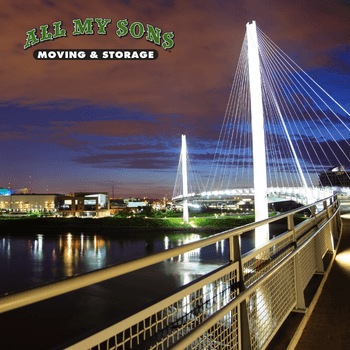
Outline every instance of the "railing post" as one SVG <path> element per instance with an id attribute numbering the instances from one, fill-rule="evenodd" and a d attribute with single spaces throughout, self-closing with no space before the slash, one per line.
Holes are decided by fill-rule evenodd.
<path id="1" fill-rule="evenodd" d="M 306 310 L 305 301 L 302 283 L 301 274 L 301 270 L 299 258 L 299 254 L 296 254 L 294 258 L 295 283 L 296 303 L 296 305 L 294 311 L 299 312 L 305 312 Z M 296 250 L 297 246 L 297 239 L 294 224 L 294 219 L 293 214 L 289 214 L 287 218 L 288 222 L 288 230 L 289 232 L 293 231 L 293 240 L 295 247 Z"/>
<path id="2" fill-rule="evenodd" d="M 329 221 L 328 228 L 328 240 L 327 238 L 328 244 L 328 252 L 332 253 L 333 255 L 334 251 L 334 231 L 335 233 L 334 224 L 335 220 L 336 222 L 336 217 L 333 217 L 333 218 L 330 223 Z"/>
<path id="3" fill-rule="evenodd" d="M 316 205 L 312 205 L 310 209 L 311 211 L 311 215 L 314 219 L 315 226 L 317 224 L 316 211 Z"/>
<path id="4" fill-rule="evenodd" d="M 324 273 L 324 266 L 322 258 L 322 254 L 320 242 L 320 232 L 316 235 L 315 239 L 316 247 L 316 266 L 317 266 L 316 270 L 316 274 L 320 274 L 323 275 Z M 327 213 L 327 219 L 329 219 L 328 207 L 327 206 L 327 200 L 323 201 L 323 206 Z M 325 226 L 326 234 L 327 236 L 328 230 L 328 225 Z M 326 236 L 325 239 L 327 238 Z"/>
<path id="5" fill-rule="evenodd" d="M 237 258 L 237 256 L 236 258 L 237 252 L 235 251 L 234 242 L 234 237 L 230 236 L 229 239 L 229 244 L 230 262 L 235 262 Z"/>
<path id="6" fill-rule="evenodd" d="M 245 350 L 251 350 L 251 339 L 250 334 L 248 313 L 247 306 L 247 300 L 245 299 L 240 303 L 238 312 L 239 316 L 240 342 L 240 349 Z M 243 268 L 241 256 L 241 237 L 236 235 L 229 238 L 230 258 L 230 262 L 239 262 L 238 274 L 239 273 L 238 279 L 239 277 L 239 293 L 241 293 L 245 290 L 245 286 L 243 278 Z"/>
<path id="7" fill-rule="evenodd" d="M 333 238 L 337 238 L 337 215 L 335 215 L 335 217 L 333 219 L 331 225 L 332 223 L 332 234 Z M 331 214 L 332 214 L 332 216 L 337 208 L 337 204 L 339 203 L 334 203 L 334 204 Z"/>
<path id="8" fill-rule="evenodd" d="M 339 238 L 340 228 L 341 230 L 340 214 L 340 210 L 339 210 L 334 219 L 334 226 L 333 233 L 333 237 L 337 239 Z M 340 205 L 337 195 L 335 197 L 336 204 L 336 208 L 337 210 Z"/>
<path id="9" fill-rule="evenodd" d="M 326 235 L 325 240 L 326 242 L 327 252 L 329 252 L 333 253 L 334 251 L 334 246 L 332 236 L 333 238 L 334 225 L 333 223 L 335 218 L 333 218 L 333 220 L 329 222 L 326 226 Z M 334 208 L 334 206 L 332 206 L 332 198 L 330 198 L 330 205 L 326 208 L 327 212 L 327 221 L 332 215 L 332 208 Z"/>

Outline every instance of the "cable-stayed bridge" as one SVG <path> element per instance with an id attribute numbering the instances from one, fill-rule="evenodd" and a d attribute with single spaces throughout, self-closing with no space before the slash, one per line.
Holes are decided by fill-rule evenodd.
<path id="1" fill-rule="evenodd" d="M 177 201 L 183 201 L 186 208 L 188 200 L 208 199 L 213 196 L 219 197 L 249 194 L 254 196 L 256 221 L 268 218 L 268 202 L 283 198 L 295 201 L 305 205 L 330 196 L 336 191 L 350 195 L 348 172 L 343 168 L 350 166 L 350 130 L 348 124 L 350 114 L 260 30 L 254 22 L 247 25 L 246 32 L 216 149 L 209 173 L 202 182 L 199 175 L 195 175 L 193 162 L 190 162 L 184 137 L 173 197 Z M 337 174 L 341 187 L 333 187 L 331 167 Z M 318 178 L 323 173 L 323 182 Z M 186 185 L 180 180 L 186 178 Z"/>
<path id="2" fill-rule="evenodd" d="M 199 176 L 194 176 L 194 162 L 189 161 L 186 138 L 182 136 L 182 148 L 174 197 L 186 201 L 196 198 L 254 194 L 256 210 L 263 216 L 267 213 L 268 196 L 293 196 L 300 202 L 323 198 L 320 203 L 314 203 L 280 215 L 239 227 L 169 249 L 167 245 L 160 252 L 61 280 L 17 293 L 0 296 L 0 316 L 3 312 L 3 324 L 12 326 L 13 332 L 3 332 L 1 341 L 4 348 L 14 348 L 18 342 L 18 320 L 28 320 L 37 327 L 40 310 L 51 310 L 44 302 L 53 297 L 52 303 L 69 309 L 70 315 L 74 300 L 81 300 L 82 294 L 92 294 L 86 291 L 79 292 L 84 287 L 92 287 L 94 303 L 84 303 L 84 312 L 73 322 L 82 321 L 81 332 L 87 332 L 54 347 L 72 350 L 89 349 L 148 349 L 153 350 L 214 349 L 258 350 L 266 348 L 291 312 L 306 313 L 305 318 L 310 316 L 314 303 L 306 304 L 304 292 L 314 289 L 313 277 L 328 274 L 337 253 L 340 239 L 344 232 L 337 195 L 326 197 L 335 176 L 345 184 L 349 180 L 340 165 L 348 166 L 349 130 L 343 118 L 350 115 L 332 100 L 323 103 L 325 96 L 319 98 L 321 88 L 304 98 L 301 92 L 312 84 L 288 60 L 254 24 L 247 24 L 247 32 L 211 171 L 202 184 Z M 186 262 L 180 269 L 188 270 L 196 261 L 188 260 L 189 256 L 200 257 L 205 249 L 215 245 L 217 251 L 227 243 L 227 264 L 217 266 L 214 270 L 195 272 L 194 279 L 169 293 L 164 292 L 162 283 L 154 287 L 161 293 L 150 300 L 132 295 L 128 299 L 116 298 L 130 307 L 127 313 L 122 315 L 105 284 L 94 287 L 92 285 L 110 280 L 118 292 L 124 284 L 115 279 L 124 276 L 140 285 L 142 295 L 145 289 L 140 276 L 146 275 L 150 283 L 149 270 L 143 269 L 161 264 L 167 275 L 172 275 L 181 260 Z M 286 231 L 258 248 L 243 253 L 240 242 L 252 229 L 264 233 L 269 224 L 284 224 Z M 328 303 L 324 303 L 335 327 L 333 331 L 328 323 L 325 335 L 337 330 L 339 312 L 348 306 L 348 297 L 333 283 L 339 276 L 338 267 L 332 283 L 335 299 L 339 299 L 338 310 Z M 35 342 L 25 335 L 23 343 L 42 348 L 52 348 L 53 343 L 46 347 L 41 341 L 57 338 L 57 318 L 53 318 L 52 337 L 37 337 L 36 329 L 32 333 Z M 340 247 L 344 265 L 348 265 L 349 240 L 345 240 L 346 247 Z M 305 210 L 310 210 L 311 217 L 298 224 L 294 218 Z M 95 303 L 97 293 L 108 290 L 108 298 L 103 298 L 103 303 Z M 102 309 L 108 309 L 109 319 L 101 324 Z M 94 316 L 96 326 L 92 328 L 86 314 Z M 48 319 L 43 311 L 42 327 L 47 328 Z M 328 268 L 324 265 L 327 255 L 332 257 Z M 316 186 L 319 172 L 322 186 Z M 294 337 L 287 348 L 294 348 Z M 324 207 L 317 213 L 317 204 Z M 67 292 L 69 299 L 62 299 Z M 278 62 L 273 66 L 269 60 Z M 141 303 L 139 309 L 135 299 Z M 64 333 L 68 328 L 64 322 Z M 81 293 L 74 297 L 74 291 Z M 321 334 L 325 328 L 319 327 Z"/>
<path id="3" fill-rule="evenodd" d="M 326 188 L 314 188 L 306 189 L 302 187 L 297 188 L 289 187 L 267 187 L 268 204 L 282 200 L 292 200 L 301 204 L 305 205 L 330 196 L 334 194 L 334 192 L 343 191 L 344 195 L 349 195 L 350 190 L 347 188 L 343 189 L 343 188 L 330 187 Z M 189 193 L 185 198 L 182 194 L 172 200 L 179 201 L 188 200 L 199 201 L 212 198 L 224 199 L 225 200 L 233 196 L 246 196 L 255 194 L 254 188 L 245 188 L 241 189 L 234 189 L 218 191 L 211 191 L 199 193 Z"/>

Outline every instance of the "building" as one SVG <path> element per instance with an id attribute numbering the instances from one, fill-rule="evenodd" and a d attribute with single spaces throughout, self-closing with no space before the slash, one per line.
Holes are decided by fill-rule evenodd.
<path id="1" fill-rule="evenodd" d="M 56 207 L 58 194 L 12 194 L 10 193 L 6 195 L 0 195 L 0 208 L 2 211 L 6 211 L 23 213 L 37 211 L 42 212 L 46 211 L 47 212 L 53 213 Z"/>
<path id="2" fill-rule="evenodd" d="M 112 198 L 114 199 L 110 199 L 110 211 L 111 215 L 115 215 L 122 211 L 124 211 L 127 207 L 127 203 L 125 203 L 123 199 L 119 198 Z"/>
<path id="3" fill-rule="evenodd" d="M 126 203 L 128 210 L 134 213 L 140 213 L 145 206 L 147 206 L 148 202 L 147 200 L 142 200 L 138 198 L 126 198 L 125 200 L 124 198 L 124 203 Z"/>
<path id="4" fill-rule="evenodd" d="M 74 194 L 74 196 L 57 196 L 57 212 L 59 216 L 68 217 L 74 216 L 79 217 L 102 217 L 110 215 L 110 206 L 109 197 L 107 192 L 91 193 L 79 192 Z"/>
<path id="5" fill-rule="evenodd" d="M 320 186 L 341 187 L 350 187 L 350 172 L 345 171 L 344 167 L 342 166 L 339 166 L 328 169 L 326 172 L 322 172 L 319 176 L 319 180 Z"/>
<path id="6" fill-rule="evenodd" d="M 0 188 L 0 196 L 5 196 L 10 195 L 14 192 L 12 190 L 4 188 Z"/>

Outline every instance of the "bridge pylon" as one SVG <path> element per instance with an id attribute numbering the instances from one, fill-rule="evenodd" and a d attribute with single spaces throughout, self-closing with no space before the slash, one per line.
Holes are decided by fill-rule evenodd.
<path id="1" fill-rule="evenodd" d="M 255 20 L 251 24 L 247 23 L 246 27 L 247 31 L 248 47 L 249 86 L 250 90 L 251 115 L 252 133 L 253 155 L 254 183 L 254 193 L 255 221 L 260 221 L 268 218 L 267 178 L 264 125 L 263 106 L 262 98 L 261 77 L 259 59 L 259 50 L 256 25 Z M 268 224 L 255 229 L 255 248 L 266 244 L 269 240 L 269 229 Z"/>
<path id="2" fill-rule="evenodd" d="M 188 201 L 189 200 L 185 199 L 188 195 L 188 187 L 187 166 L 187 152 L 186 135 L 182 135 L 181 155 L 182 163 L 182 175 L 183 195 L 184 198 L 183 203 L 183 223 L 186 224 L 189 222 Z"/>

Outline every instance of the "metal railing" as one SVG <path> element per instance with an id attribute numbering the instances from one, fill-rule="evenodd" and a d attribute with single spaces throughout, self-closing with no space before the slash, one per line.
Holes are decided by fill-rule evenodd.
<path id="1" fill-rule="evenodd" d="M 267 195 L 275 195 L 278 197 L 293 200 L 301 204 L 307 205 L 308 204 L 329 196 L 336 192 L 341 193 L 348 196 L 350 195 L 350 188 L 330 187 L 315 187 L 311 188 L 299 187 L 267 187 Z M 237 188 L 235 189 L 219 190 L 202 192 L 200 193 L 189 193 L 187 196 L 179 195 L 171 199 L 177 201 L 182 201 L 183 199 L 194 200 L 199 200 L 205 198 L 220 196 L 249 195 L 254 195 L 254 188 L 243 188 L 241 189 Z"/>
<path id="2" fill-rule="evenodd" d="M 0 313 L 68 292 L 143 268 L 225 239 L 229 239 L 230 255 L 230 263 L 185 286 L 173 294 L 97 333 L 67 348 L 71 350 L 76 349 L 196 349 L 264 349 L 292 310 L 305 311 L 304 290 L 315 273 L 324 273 L 323 258 L 327 251 L 333 252 L 333 237 L 337 238 L 340 227 L 339 205 L 336 196 L 331 196 L 324 200 L 271 218 L 234 229 L 191 243 L 142 258 L 82 275 L 27 291 L 0 298 Z M 241 256 L 240 236 L 244 233 L 264 224 L 276 222 L 286 218 L 288 227 L 286 232 L 273 239 L 267 244 Z M 311 217 L 294 227 L 294 215 L 307 209 L 311 210 Z M 316 206 L 323 202 L 323 210 L 316 214 Z"/>

